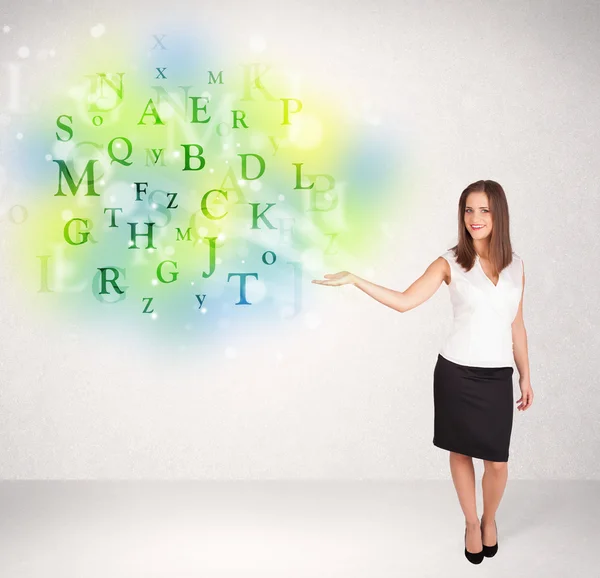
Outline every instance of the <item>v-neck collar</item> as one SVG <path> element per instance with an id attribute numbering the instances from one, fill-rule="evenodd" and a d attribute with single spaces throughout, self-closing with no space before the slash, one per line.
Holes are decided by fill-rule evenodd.
<path id="1" fill-rule="evenodd" d="M 502 277 L 502 271 L 500 271 L 497 283 L 495 285 L 493 282 L 487 275 L 483 269 L 483 268 L 480 262 L 479 256 L 480 255 L 476 254 L 476 261 L 478 265 L 480 270 L 484 276 L 491 285 L 493 288 L 497 288 L 499 285 L 501 281 Z"/>

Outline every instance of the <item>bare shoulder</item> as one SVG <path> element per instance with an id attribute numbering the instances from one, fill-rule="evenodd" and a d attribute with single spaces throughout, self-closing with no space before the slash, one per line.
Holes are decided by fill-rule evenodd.
<path id="1" fill-rule="evenodd" d="M 451 280 L 451 270 L 450 265 L 447 259 L 443 256 L 439 256 L 438 258 L 434 260 L 430 266 L 436 269 L 442 280 L 448 285 Z"/>

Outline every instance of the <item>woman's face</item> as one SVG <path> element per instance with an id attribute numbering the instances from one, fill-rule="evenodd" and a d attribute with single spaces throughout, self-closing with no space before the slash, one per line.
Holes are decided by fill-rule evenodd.
<path id="1" fill-rule="evenodd" d="M 483 192 L 474 192 L 469 194 L 466 201 L 466 205 L 464 217 L 465 226 L 473 238 L 478 240 L 486 238 L 491 233 L 493 224 L 491 212 L 489 207 L 487 195 Z"/>

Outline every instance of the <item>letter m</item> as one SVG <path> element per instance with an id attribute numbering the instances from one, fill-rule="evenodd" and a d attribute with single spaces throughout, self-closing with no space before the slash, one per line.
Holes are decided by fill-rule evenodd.
<path id="1" fill-rule="evenodd" d="M 212 71 L 208 71 L 209 75 L 209 80 L 208 84 L 214 84 L 216 83 L 223 84 L 222 76 L 223 72 L 224 71 L 220 71 L 217 76 L 218 77 L 215 77 Z"/>
<path id="2" fill-rule="evenodd" d="M 53 159 L 53 161 L 59 165 L 59 175 L 58 192 L 53 196 L 66 196 L 62 189 L 62 180 L 64 176 L 70 190 L 74 197 L 82 183 L 84 176 L 87 176 L 87 189 L 86 196 L 101 196 L 95 191 L 94 184 L 94 163 L 99 161 L 96 159 L 92 159 L 88 161 L 84 170 L 77 184 L 76 185 L 70 171 L 64 160 Z"/>

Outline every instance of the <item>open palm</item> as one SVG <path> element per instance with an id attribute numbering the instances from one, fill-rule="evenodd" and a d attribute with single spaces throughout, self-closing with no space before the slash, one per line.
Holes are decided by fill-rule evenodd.
<path id="1" fill-rule="evenodd" d="M 331 286 L 337 286 L 354 283 L 356 279 L 354 275 L 347 271 L 343 271 L 333 274 L 326 274 L 323 276 L 327 279 L 321 280 L 317 280 L 319 279 L 312 280 L 312 283 Z"/>

